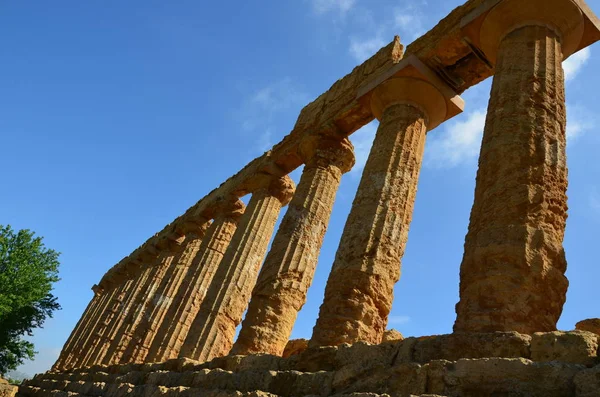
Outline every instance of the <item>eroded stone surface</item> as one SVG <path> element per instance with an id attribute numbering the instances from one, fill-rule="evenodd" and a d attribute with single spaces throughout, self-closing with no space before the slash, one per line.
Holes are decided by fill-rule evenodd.
<path id="1" fill-rule="evenodd" d="M 308 339 L 295 339 L 288 341 L 282 354 L 282 358 L 287 358 L 293 355 L 296 355 L 301 353 L 308 348 Z"/>
<path id="2" fill-rule="evenodd" d="M 596 334 L 600 336 L 600 319 L 596 318 L 592 318 L 594 319 L 589 319 L 583 320 L 577 323 L 576 325 L 576 329 L 578 330 L 591 332 Z"/>
<path id="3" fill-rule="evenodd" d="M 515 331 L 526 333 L 554 331 L 565 301 L 568 282 L 565 276 L 566 264 L 563 242 L 567 213 L 567 183 L 564 80 L 560 39 L 554 31 L 541 26 L 526 26 L 507 35 L 500 44 L 480 156 L 475 195 L 460 273 L 460 300 L 456 307 L 457 317 L 455 331 L 487 332 L 494 331 Z"/>
<path id="4" fill-rule="evenodd" d="M 293 194 L 295 186 L 292 180 L 287 176 L 280 179 L 269 180 L 266 186 L 253 193 L 245 213 L 237 229 L 209 288 L 180 351 L 180 356 L 202 361 L 207 361 L 213 358 L 227 354 L 233 345 L 236 327 L 241 322 L 242 316 L 247 307 L 251 292 L 256 282 L 257 275 L 267 250 L 270 239 L 282 206 L 288 204 Z"/>
<path id="5" fill-rule="evenodd" d="M 387 325 L 387 319 L 393 299 L 393 288 L 400 276 L 400 259 L 403 255 L 413 210 L 425 142 L 426 128 L 425 116 L 419 108 L 405 104 L 392 104 L 384 112 L 349 215 L 326 287 L 324 300 L 310 342 L 310 346 L 323 346 L 362 341 L 379 344 Z"/>
<path id="6" fill-rule="evenodd" d="M 302 156 L 306 164 L 298 186 L 279 228 L 258 278 L 247 313 L 238 338 L 232 349 L 233 354 L 267 353 L 281 356 L 291 334 L 298 313 L 306 301 L 306 296 L 314 275 L 321 247 L 342 175 L 351 169 L 354 163 L 353 147 L 349 141 L 318 137 L 311 137 L 301 147 Z"/>

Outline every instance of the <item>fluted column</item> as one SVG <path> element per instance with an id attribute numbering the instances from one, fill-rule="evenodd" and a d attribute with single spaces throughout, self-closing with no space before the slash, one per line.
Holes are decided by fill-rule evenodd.
<path id="1" fill-rule="evenodd" d="M 192 230 L 186 232 L 184 242 L 181 251 L 170 264 L 170 267 L 157 290 L 151 306 L 148 310 L 148 314 L 136 330 L 136 334 L 134 337 L 135 343 L 130 343 L 131 353 L 127 360 L 131 362 L 144 362 L 151 344 L 159 327 L 163 321 L 171 322 L 175 320 L 165 316 L 188 270 L 200 247 L 202 240 L 211 222 L 205 220 L 200 227 L 196 227 Z"/>
<path id="2" fill-rule="evenodd" d="M 88 324 L 91 320 L 92 314 L 97 306 L 100 299 L 99 287 L 95 284 L 92 288 L 94 295 L 85 310 L 62 349 L 58 359 L 51 369 L 57 371 L 62 370 L 66 358 L 72 351 L 77 341 Z"/>
<path id="3" fill-rule="evenodd" d="M 174 257 L 174 253 L 172 248 L 160 247 L 156 247 L 159 253 L 156 263 L 153 267 L 153 271 L 149 276 L 143 288 L 143 292 L 137 302 L 133 315 L 128 323 L 124 332 L 120 337 L 120 343 L 114 354 L 114 359 L 123 364 L 131 363 L 131 355 L 135 346 L 138 342 L 136 332 L 140 326 L 144 323 L 149 313 L 149 309 L 155 296 L 156 291 L 166 274 Z"/>
<path id="4" fill-rule="evenodd" d="M 216 205 L 213 223 L 208 229 L 195 257 L 186 274 L 169 307 L 164 317 L 169 321 L 162 321 L 146 357 L 146 362 L 161 362 L 177 357 L 194 319 L 197 314 L 209 286 L 238 225 L 239 220 L 245 209 L 245 205 L 238 198 L 225 197 Z"/>
<path id="5" fill-rule="evenodd" d="M 123 352 L 126 348 L 124 337 L 130 330 L 140 307 L 147 289 L 149 280 L 154 276 L 158 269 L 152 263 L 155 259 L 154 255 L 144 254 L 134 260 L 141 266 L 133 288 L 131 297 L 118 322 L 114 325 L 113 330 L 109 338 L 110 341 L 102 359 L 102 364 L 107 365 L 111 365 L 119 363 Z"/>
<path id="6" fill-rule="evenodd" d="M 243 355 L 261 353 L 281 355 L 289 339 L 298 313 L 306 301 L 306 295 L 313 279 L 321 247 L 342 175 L 351 169 L 354 163 L 353 147 L 348 139 L 340 140 L 318 136 L 312 136 L 301 143 L 300 153 L 305 164 L 302 176 L 278 230 L 260 273 L 239 335 L 230 353 Z"/>
<path id="7" fill-rule="evenodd" d="M 577 5 L 570 1 L 532 1 L 523 6 L 522 2 L 508 0 L 490 12 L 482 26 L 482 44 L 487 56 L 496 61 L 495 72 L 479 161 L 474 201 L 460 274 L 460 300 L 456 307 L 457 317 L 454 330 L 475 332 L 516 331 L 523 333 L 554 331 L 565 301 L 568 282 L 564 274 L 567 266 L 562 244 L 567 216 L 567 183 L 564 75 L 561 63 L 574 49 L 583 32 L 583 17 Z"/>
<path id="8" fill-rule="evenodd" d="M 95 353 L 93 360 L 96 363 L 108 364 L 110 361 L 109 355 L 112 354 L 111 347 L 114 343 L 116 339 L 120 339 L 120 332 L 122 326 L 139 297 L 140 290 L 146 279 L 144 276 L 147 275 L 145 267 L 137 262 L 130 264 L 130 266 L 135 267 L 136 276 L 132 278 L 132 284 L 124 301 L 121 309 L 119 315 L 114 317 L 103 336 L 100 346 Z"/>
<path id="9" fill-rule="evenodd" d="M 385 330 L 393 299 L 393 289 L 400 276 L 401 260 L 404 252 L 413 211 L 425 142 L 427 127 L 432 128 L 446 118 L 447 106 L 444 96 L 435 86 L 424 80 L 408 77 L 398 77 L 384 82 L 374 89 L 371 99 L 372 110 L 380 122 L 340 243 L 327 283 L 324 299 L 310 343 L 311 346 L 324 346 L 361 341 L 379 343 Z"/>
<path id="10" fill-rule="evenodd" d="M 255 284 L 257 275 L 267 250 L 270 239 L 281 208 L 290 201 L 295 186 L 288 176 L 282 178 L 271 180 L 264 186 L 253 192 L 248 207 L 216 273 L 180 352 L 180 357 L 186 357 L 202 361 L 227 354 L 232 346 L 236 328 L 248 304 L 251 292 Z"/>
<path id="11" fill-rule="evenodd" d="M 122 280 L 116 288 L 116 293 L 108 307 L 102 315 L 103 317 L 101 321 L 94 331 L 90 340 L 91 341 L 82 353 L 81 358 L 77 365 L 79 367 L 88 367 L 97 363 L 95 360 L 99 351 L 101 350 L 103 343 L 104 336 L 113 320 L 121 315 L 123 304 L 128 294 L 132 284 L 132 280 L 128 279 L 126 280 Z"/>
<path id="12" fill-rule="evenodd" d="M 104 319 L 106 311 L 108 310 L 118 290 L 114 287 L 110 287 L 102 292 L 101 300 L 95 312 L 93 320 L 85 330 L 85 331 L 70 355 L 65 361 L 64 369 L 70 369 L 79 367 L 85 355 L 85 352 L 90 348 L 90 344 L 94 337 L 96 331 Z"/>

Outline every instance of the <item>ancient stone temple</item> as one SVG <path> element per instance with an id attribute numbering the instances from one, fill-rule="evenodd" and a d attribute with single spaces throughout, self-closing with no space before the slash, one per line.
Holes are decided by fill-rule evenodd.
<path id="1" fill-rule="evenodd" d="M 598 356 L 600 320 L 583 320 L 575 331 L 561 332 L 556 328 L 568 287 L 563 241 L 567 213 L 566 113 L 562 61 L 600 39 L 600 22 L 583 0 L 469 0 L 405 49 L 397 37 L 302 110 L 292 131 L 279 143 L 223 183 L 112 268 L 92 289 L 95 294 L 70 336 L 52 370 L 27 382 L 18 392 L 24 396 L 158 396 L 327 395 L 554 396 L 600 396 L 600 360 Z M 460 273 L 460 299 L 453 334 L 406 339 L 384 335 L 409 231 L 427 133 L 463 111 L 461 93 L 491 76 L 493 81 L 479 162 L 475 194 Z M 324 300 L 309 342 L 289 342 L 292 329 L 310 288 L 340 181 L 354 164 L 352 133 L 376 118 L 380 122 L 327 283 Z M 304 169 L 297 187 L 287 175 L 303 164 Z M 246 206 L 239 199 L 249 193 L 252 197 Z M 277 231 L 274 226 L 281 212 L 284 216 Z"/>

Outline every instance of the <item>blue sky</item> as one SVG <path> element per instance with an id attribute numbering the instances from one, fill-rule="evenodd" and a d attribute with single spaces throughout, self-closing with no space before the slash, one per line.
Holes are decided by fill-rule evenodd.
<path id="1" fill-rule="evenodd" d="M 0 206 L 0 224 L 11 224 L 15 229 L 28 228 L 45 237 L 46 245 L 61 252 L 61 280 L 54 291 L 63 307 L 33 338 L 40 355 L 19 369 L 29 374 L 48 370 L 92 295 L 91 288 L 109 268 L 235 172 L 276 143 L 291 130 L 300 109 L 398 34 L 406 45 L 425 32 L 462 2 L 455 0 L 315 0 L 246 2 L 86 1 L 65 0 L 58 2 L 4 2 L 0 7 L 0 41 L 4 58 L 0 64 L 0 153 L 5 169 Z M 491 80 L 464 93 L 466 112 L 429 133 L 412 227 L 389 325 L 407 335 L 451 333 L 458 296 L 458 276 L 473 195 L 477 160 Z M 600 316 L 596 290 L 599 277 L 597 231 L 600 227 L 600 137 L 594 128 L 600 116 L 597 95 L 600 90 L 600 47 L 596 45 L 573 56 L 566 64 L 568 113 L 569 215 L 565 244 L 571 284 L 559 329 L 572 329 L 578 320 Z M 352 135 L 358 161 L 355 169 L 344 176 L 307 303 L 298 318 L 293 337 L 310 337 L 338 242 L 376 129 L 376 121 Z M 592 9 L 600 14 L 600 0 L 587 0 Z M 291 175 L 297 183 L 301 169 Z"/>

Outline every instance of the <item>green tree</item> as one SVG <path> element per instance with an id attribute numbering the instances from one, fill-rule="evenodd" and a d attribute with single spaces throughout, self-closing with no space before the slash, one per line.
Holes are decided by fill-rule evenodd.
<path id="1" fill-rule="evenodd" d="M 16 232 L 9 226 L 0 225 L 0 376 L 14 369 L 26 359 L 33 359 L 35 354 L 34 345 L 22 337 L 27 334 L 31 336 L 34 329 L 42 326 L 47 317 L 52 317 L 52 313 L 60 308 L 56 298 L 51 294 L 52 284 L 58 281 L 59 253 L 44 246 L 41 237 L 36 237 L 33 232 L 25 229 Z"/>

